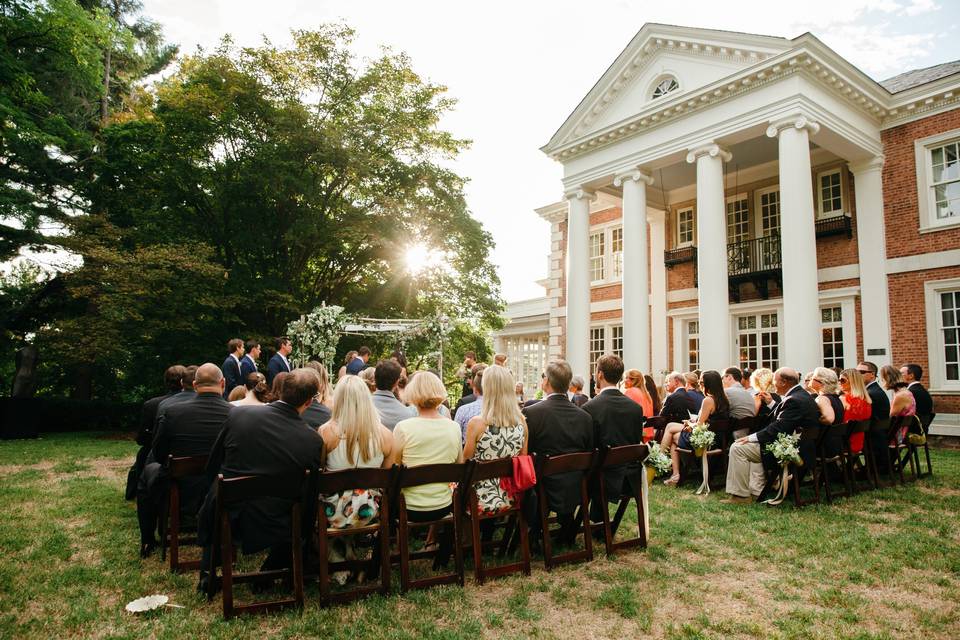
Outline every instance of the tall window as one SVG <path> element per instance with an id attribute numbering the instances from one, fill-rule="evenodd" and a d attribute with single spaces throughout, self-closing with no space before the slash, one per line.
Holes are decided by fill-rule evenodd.
<path id="1" fill-rule="evenodd" d="M 679 84 L 675 78 L 670 77 L 664 79 L 656 85 L 652 93 L 651 99 L 657 99 L 679 88 Z"/>
<path id="2" fill-rule="evenodd" d="M 819 209 L 821 217 L 829 217 L 843 214 L 842 192 L 841 185 L 841 169 L 836 169 L 819 175 Z"/>
<path id="3" fill-rule="evenodd" d="M 960 160 L 957 155 L 960 151 L 960 141 L 955 141 L 931 149 L 932 181 L 933 201 L 936 222 L 960 219 Z"/>
<path id="4" fill-rule="evenodd" d="M 618 325 L 611 327 L 611 334 L 612 346 L 611 350 L 613 354 L 623 358 L 623 325 Z"/>
<path id="5" fill-rule="evenodd" d="M 688 348 L 688 371 L 694 371 L 698 369 L 700 365 L 699 360 L 699 322 L 695 320 L 687 322 Z"/>
<path id="6" fill-rule="evenodd" d="M 940 292 L 941 331 L 943 339 L 945 378 L 947 382 L 960 382 L 960 290 Z"/>
<path id="7" fill-rule="evenodd" d="M 779 365 L 779 343 L 778 316 L 776 312 L 738 317 L 739 365 L 741 369 L 755 370 L 761 367 L 765 367 L 776 370 Z"/>
<path id="8" fill-rule="evenodd" d="M 844 366 L 844 353 L 842 319 L 842 313 L 840 305 L 833 307 L 826 307 L 821 309 L 822 340 L 823 366 L 828 368 Z"/>
<path id="9" fill-rule="evenodd" d="M 590 328 L 589 358 L 590 356 L 590 371 L 593 372 L 597 361 L 604 353 L 605 347 L 605 327 Z"/>
<path id="10" fill-rule="evenodd" d="M 618 227 L 611 230 L 611 248 L 613 263 L 613 273 L 614 277 L 622 277 L 623 263 L 623 227 Z"/>
<path id="11" fill-rule="evenodd" d="M 605 255 L 605 233 L 601 231 L 590 235 L 589 247 L 590 265 L 590 272 L 591 282 L 605 279 Z"/>
<path id="12" fill-rule="evenodd" d="M 694 212 L 693 208 L 679 209 L 677 215 L 677 247 L 682 247 L 694 245 Z"/>
<path id="13" fill-rule="evenodd" d="M 746 197 L 738 197 L 727 202 L 727 227 L 728 243 L 734 243 L 749 239 L 750 234 L 749 227 L 749 213 L 748 202 Z"/>
<path id="14" fill-rule="evenodd" d="M 759 200 L 761 231 L 761 236 L 778 236 L 780 233 L 780 191 L 777 189 L 760 193 Z"/>

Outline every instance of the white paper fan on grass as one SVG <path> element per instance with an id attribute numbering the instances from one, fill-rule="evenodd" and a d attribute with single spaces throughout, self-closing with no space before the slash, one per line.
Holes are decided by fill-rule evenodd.
<path id="1" fill-rule="evenodd" d="M 125 607 L 126 611 L 133 613 L 141 613 L 154 610 L 164 606 L 168 603 L 169 597 L 165 595 L 156 594 L 139 598 L 128 603 Z"/>

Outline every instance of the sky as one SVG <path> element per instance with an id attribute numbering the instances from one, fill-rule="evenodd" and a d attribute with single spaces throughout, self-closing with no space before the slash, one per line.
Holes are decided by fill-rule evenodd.
<path id="1" fill-rule="evenodd" d="M 445 85 L 458 104 L 440 126 L 474 144 L 455 161 L 454 170 L 470 181 L 465 192 L 472 213 L 492 235 L 496 244 L 491 254 L 502 281 L 502 295 L 508 302 L 544 295 L 536 280 L 546 277 L 550 227 L 533 210 L 562 199 L 561 166 L 539 151 L 645 22 L 739 31 L 792 38 L 808 31 L 878 81 L 905 71 L 960 59 L 960 3 L 956 0 L 815 0 L 784 2 L 778 0 L 629 2 L 623 0 L 478 2 L 409 0 L 405 2 L 298 0 L 144 0 L 144 13 L 163 24 L 168 40 L 179 44 L 183 53 L 213 46 L 228 32 L 238 45 L 257 45 L 265 36 L 278 45 L 289 41 L 290 29 L 308 29 L 330 21 L 344 22 L 357 31 L 356 52 L 360 57 L 375 58 L 383 46 L 410 55 L 414 69 L 428 81 Z"/>

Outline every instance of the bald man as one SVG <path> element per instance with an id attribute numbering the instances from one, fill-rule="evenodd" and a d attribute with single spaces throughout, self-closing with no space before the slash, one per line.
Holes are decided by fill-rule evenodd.
<path id="1" fill-rule="evenodd" d="M 764 478 L 757 465 L 753 465 L 753 473 L 751 473 L 751 463 L 760 463 L 766 446 L 771 443 L 782 433 L 793 434 L 808 426 L 819 426 L 819 411 L 815 401 L 801 386 L 798 371 L 784 366 L 774 373 L 774 383 L 777 393 L 783 398 L 776 407 L 769 393 L 761 392 L 760 400 L 773 410 L 773 419 L 764 429 L 739 439 L 731 445 L 726 483 L 726 490 L 732 502 L 750 502 L 763 491 Z"/>
<path id="2" fill-rule="evenodd" d="M 217 365 L 208 362 L 196 369 L 193 385 L 196 395 L 188 400 L 169 407 L 154 436 L 150 458 L 143 472 L 138 492 L 138 517 L 141 533 L 141 555 L 146 556 L 157 546 L 153 533 L 157 526 L 159 508 L 168 495 L 164 465 L 169 457 L 208 456 L 232 407 L 222 396 L 225 383 L 223 373 Z M 205 477 L 184 478 L 180 482 L 182 513 L 196 513 L 207 490 L 209 482 Z"/>

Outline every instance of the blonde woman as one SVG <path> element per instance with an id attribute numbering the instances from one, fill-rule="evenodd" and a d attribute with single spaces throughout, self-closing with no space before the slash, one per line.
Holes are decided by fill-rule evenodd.
<path id="1" fill-rule="evenodd" d="M 493 365 L 485 369 L 482 380 L 483 404 L 480 415 L 470 419 L 467 425 L 463 459 L 490 460 L 527 454 L 528 434 L 526 422 L 516 402 L 515 385 L 512 374 L 505 367 Z M 480 509 L 487 513 L 497 513 L 513 506 L 513 501 L 501 487 L 498 479 L 491 479 L 475 484 Z"/>
<path id="2" fill-rule="evenodd" d="M 633 401 L 641 405 L 644 417 L 649 418 L 654 415 L 654 404 L 645 384 L 644 375 L 638 369 L 631 369 L 626 371 L 624 378 L 624 394 Z"/>
<path id="3" fill-rule="evenodd" d="M 838 395 L 839 388 L 838 377 L 833 371 L 824 367 L 817 367 L 809 375 L 809 387 L 817 394 L 815 400 L 820 412 L 820 423 L 827 426 L 842 423 L 844 419 L 844 406 Z"/>
<path id="4" fill-rule="evenodd" d="M 758 368 L 750 375 L 750 385 L 757 392 L 754 394 L 755 408 L 755 414 L 759 414 L 763 405 L 762 396 L 765 394 L 778 402 L 779 398 L 775 392 L 773 381 L 774 377 L 772 369 L 766 368 Z"/>
<path id="5" fill-rule="evenodd" d="M 838 380 L 841 391 L 840 398 L 844 406 L 846 419 L 851 421 L 869 420 L 872 415 L 872 400 L 865 386 L 862 374 L 855 368 L 842 370 Z M 862 450 L 865 434 L 861 432 L 850 435 L 850 449 L 855 454 L 859 454 Z"/>

